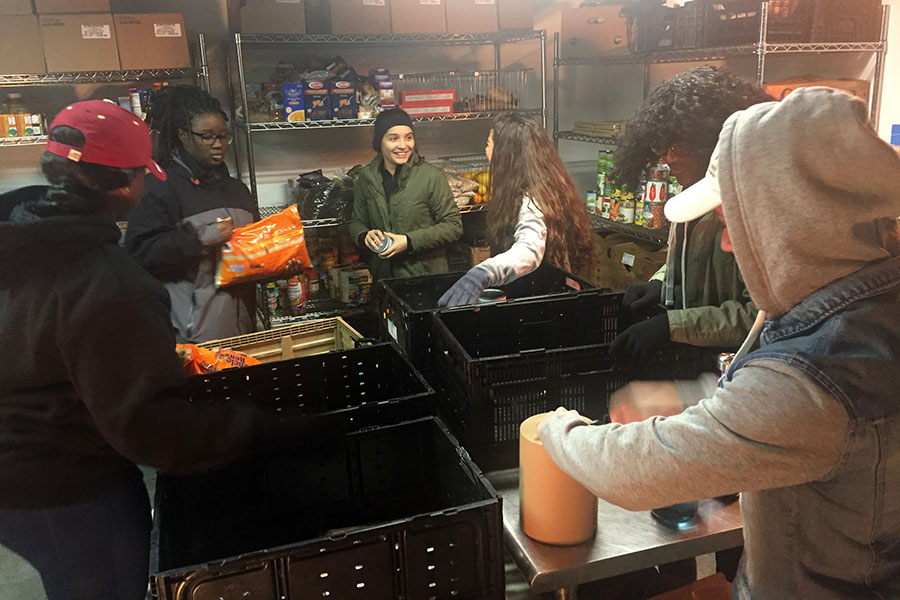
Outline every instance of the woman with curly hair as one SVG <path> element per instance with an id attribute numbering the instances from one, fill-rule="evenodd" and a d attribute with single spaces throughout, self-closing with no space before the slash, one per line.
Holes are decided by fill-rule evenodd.
<path id="1" fill-rule="evenodd" d="M 584 210 L 583 203 L 573 181 L 543 126 L 532 118 L 518 113 L 506 113 L 497 118 L 487 140 L 485 152 L 490 164 L 491 216 L 488 233 L 493 256 L 471 269 L 440 298 L 439 306 L 453 306 L 475 303 L 485 288 L 508 283 L 537 269 L 544 260 L 563 270 L 573 272 L 581 271 L 591 260 L 593 238 L 589 218 Z"/>
<path id="2" fill-rule="evenodd" d="M 621 323 L 627 327 L 613 342 L 611 351 L 621 357 L 645 360 L 659 347 L 670 341 L 704 347 L 738 347 L 750 329 L 757 311 L 752 302 L 733 256 L 721 248 L 722 224 L 713 212 L 695 220 L 674 226 L 670 233 L 667 263 L 649 282 L 630 286 L 624 297 Z M 663 83 L 655 89 L 628 123 L 616 151 L 617 180 L 635 187 L 647 167 L 658 162 L 666 162 L 679 183 L 686 188 L 704 177 L 722 125 L 731 114 L 755 104 L 773 100 L 757 84 L 738 78 L 723 67 L 699 66 L 688 70 Z"/>

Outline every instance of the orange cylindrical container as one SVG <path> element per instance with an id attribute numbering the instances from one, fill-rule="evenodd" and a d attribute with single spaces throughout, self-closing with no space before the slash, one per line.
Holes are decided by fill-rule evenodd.
<path id="1" fill-rule="evenodd" d="M 597 498 L 587 489 L 562 471 L 550 458 L 538 437 L 538 425 L 552 413 L 544 413 L 527 418 L 520 426 L 520 474 L 519 485 L 520 507 L 520 520 L 523 532 L 533 539 L 547 544 L 568 545 L 584 542 L 595 535 L 597 526 Z"/>

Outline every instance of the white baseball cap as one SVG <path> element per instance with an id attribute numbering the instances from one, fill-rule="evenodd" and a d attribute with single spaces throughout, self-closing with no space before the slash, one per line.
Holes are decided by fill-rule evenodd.
<path id="1" fill-rule="evenodd" d="M 706 174 L 701 180 L 685 189 L 679 194 L 669 199 L 664 208 L 664 214 L 670 222 L 680 223 L 690 221 L 706 214 L 722 204 L 721 194 L 717 177 L 719 149 L 717 145 L 712 154 Z"/>

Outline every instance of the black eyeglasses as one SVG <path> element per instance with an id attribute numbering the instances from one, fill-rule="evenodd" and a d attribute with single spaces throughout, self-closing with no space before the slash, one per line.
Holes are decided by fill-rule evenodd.
<path id="1" fill-rule="evenodd" d="M 192 134 L 198 137 L 203 144 L 211 147 L 217 140 L 225 144 L 231 144 L 234 138 L 234 134 L 230 131 L 224 134 L 220 135 L 212 133 L 199 133 L 191 130 Z"/>

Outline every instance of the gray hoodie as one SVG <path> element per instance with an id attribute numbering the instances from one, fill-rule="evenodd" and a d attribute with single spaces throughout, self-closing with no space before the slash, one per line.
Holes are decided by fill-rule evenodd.
<path id="1" fill-rule="evenodd" d="M 890 548 L 900 545 L 900 489 L 900 418 L 894 413 L 876 421 L 859 419 L 849 402 L 827 384 L 827 373 L 814 375 L 791 360 L 755 353 L 712 395 L 671 418 L 657 417 L 629 425 L 584 426 L 571 412 L 555 415 L 541 428 L 541 439 L 554 461 L 601 498 L 634 511 L 741 491 L 746 557 L 732 594 L 739 598 L 797 598 L 834 599 L 900 597 L 900 582 L 891 577 L 900 570 Z M 828 302 L 848 291 L 841 283 L 891 259 L 892 234 L 900 211 L 900 157 L 866 125 L 864 105 L 842 93 L 822 88 L 795 91 L 784 102 L 761 104 L 731 116 L 718 139 L 719 178 L 725 216 L 739 266 L 755 304 L 777 323 L 780 316 L 794 316 L 811 294 Z M 877 330 L 853 342 L 889 351 L 900 330 L 900 323 L 882 336 Z M 884 375 L 883 367 L 856 373 L 855 390 Z M 896 299 L 888 298 L 879 308 L 898 315 Z M 815 336 L 815 327 L 795 334 L 802 342 Z"/>

